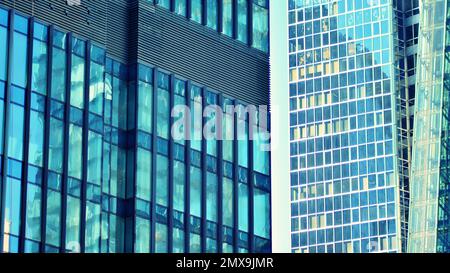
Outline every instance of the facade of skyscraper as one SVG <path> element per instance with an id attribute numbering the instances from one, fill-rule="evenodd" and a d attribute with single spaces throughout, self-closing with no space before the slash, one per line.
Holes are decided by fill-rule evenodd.
<path id="1" fill-rule="evenodd" d="M 415 65 L 419 36 L 419 1 L 365 0 L 289 0 L 287 11 L 289 79 L 290 152 L 291 226 L 291 252 L 407 252 L 410 166 L 413 144 L 412 140 L 415 87 Z"/>
<path id="2" fill-rule="evenodd" d="M 255 128 L 268 125 L 239 106 L 269 104 L 269 0 L 148 0 L 48 1 L 0 0 L 0 128 L 1 188 L 0 247 L 3 252 L 192 252 L 267 252 L 271 251 L 270 172 L 270 152 L 260 147 L 268 141 Z M 237 107 L 236 113 L 208 112 L 202 115 L 204 109 L 213 105 Z M 173 138 L 172 125 L 186 119 L 186 126 L 180 126 L 182 139 Z M 203 127 L 212 122 L 213 138 L 203 137 Z M 171 113 L 174 106 L 187 106 L 191 112 Z M 236 124 L 242 124 L 243 132 L 239 134 Z"/>

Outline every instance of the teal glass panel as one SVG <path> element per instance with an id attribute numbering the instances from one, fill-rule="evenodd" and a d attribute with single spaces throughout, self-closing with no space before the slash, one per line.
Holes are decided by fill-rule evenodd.
<path id="1" fill-rule="evenodd" d="M 135 251 L 137 253 L 150 253 L 150 231 L 151 227 L 150 224 L 150 220 L 141 218 L 140 217 L 136 217 L 136 228 L 135 232 L 136 236 Z"/>
<path id="2" fill-rule="evenodd" d="M 61 225 L 60 223 L 61 219 L 61 194 L 58 192 L 52 190 L 48 190 L 47 195 L 47 210 L 46 233 L 46 243 L 59 248 L 60 243 Z"/>
<path id="3" fill-rule="evenodd" d="M 32 87 L 31 85 L 32 90 L 44 95 L 48 94 L 47 93 L 47 46 L 46 42 L 44 42 L 34 39 L 33 42 L 32 70 Z"/>
<path id="4" fill-rule="evenodd" d="M 152 156 L 151 152 L 141 148 L 137 148 L 137 161 L 136 166 L 137 170 L 136 179 L 136 197 L 147 201 L 151 201 L 151 176 Z"/>
<path id="5" fill-rule="evenodd" d="M 27 190 L 26 215 L 26 224 L 25 235 L 27 239 L 31 239 L 37 241 L 41 240 L 41 198 L 42 195 L 40 186 L 28 183 Z"/>
<path id="6" fill-rule="evenodd" d="M 82 109 L 84 108 L 84 89 L 85 65 L 85 61 L 82 57 L 72 54 L 72 58 L 71 79 L 71 84 L 70 105 Z"/>
<path id="7" fill-rule="evenodd" d="M 45 121 L 44 114 L 33 110 L 30 110 L 30 130 L 29 135 L 30 133 L 29 152 L 29 163 L 37 166 L 42 167 L 43 166 L 44 134 L 44 127 Z"/>

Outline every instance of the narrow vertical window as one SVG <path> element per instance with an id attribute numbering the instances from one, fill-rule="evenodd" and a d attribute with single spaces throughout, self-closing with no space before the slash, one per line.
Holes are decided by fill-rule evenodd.
<path id="1" fill-rule="evenodd" d="M 215 30 L 217 30 L 218 18 L 218 4 L 217 0 L 207 0 L 207 26 Z"/>
<path id="2" fill-rule="evenodd" d="M 238 19 L 238 24 L 237 39 L 242 42 L 247 43 L 248 41 L 248 10 L 247 1 L 249 0 L 237 0 L 238 5 L 237 9 L 238 15 L 237 21 Z"/>
<path id="3" fill-rule="evenodd" d="M 233 34 L 233 0 L 223 0 L 222 19 L 223 29 L 223 33 L 231 37 Z"/>
<path id="4" fill-rule="evenodd" d="M 258 49 L 266 52 L 268 51 L 269 27 L 269 21 L 268 0 L 253 0 L 253 27 L 252 25 L 253 33 L 253 44 L 252 46 Z"/>
<path id="5" fill-rule="evenodd" d="M 202 23 L 202 14 L 203 16 L 202 7 L 202 0 L 191 0 L 191 19 L 196 22 L 201 23 Z"/>

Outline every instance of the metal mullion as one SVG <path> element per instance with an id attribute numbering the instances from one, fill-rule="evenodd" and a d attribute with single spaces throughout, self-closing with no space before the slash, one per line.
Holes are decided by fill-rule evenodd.
<path id="1" fill-rule="evenodd" d="M 207 177 L 207 154 L 206 152 L 207 148 L 207 144 L 206 140 L 203 136 L 203 131 L 202 133 L 202 138 L 201 145 L 202 149 L 201 154 L 201 175 L 202 179 L 201 184 L 201 225 L 201 252 L 206 252 L 206 247 L 207 225 L 207 201 L 206 203 L 207 195 L 206 191 L 207 189 L 207 185 L 206 181 Z M 202 106 L 202 112 L 205 107 L 206 101 L 206 92 L 205 88 L 201 88 Z M 206 117 L 202 116 L 202 124 L 201 128 L 203 128 L 203 125 L 207 122 Z"/>
<path id="2" fill-rule="evenodd" d="M 84 107 L 83 112 L 82 153 L 82 173 L 81 190 L 81 194 L 80 229 L 80 250 L 82 253 L 85 252 L 85 240 L 86 218 L 86 211 L 87 199 L 86 194 L 87 188 L 88 150 L 89 123 L 89 98 L 90 76 L 90 51 L 91 45 L 90 41 L 86 41 L 85 46 L 85 63 L 84 86 Z"/>
<path id="3" fill-rule="evenodd" d="M 239 202 L 239 179 L 238 181 L 239 173 L 239 159 L 238 155 L 239 151 L 238 138 L 238 132 L 237 127 L 239 119 L 238 114 L 239 113 L 233 112 L 233 128 L 234 132 L 233 151 L 233 185 L 234 189 L 233 194 L 233 225 L 234 223 L 233 232 L 233 249 L 236 254 L 239 250 L 239 208 L 238 210 Z M 235 110 L 238 105 L 239 105 L 235 100 L 234 105 Z"/>
<path id="4" fill-rule="evenodd" d="M 4 120 L 2 121 L 4 125 L 3 149 L 2 166 L 2 174 L 0 186 L 0 192 L 1 196 L 0 201 L 0 248 L 1 246 L 0 252 L 4 251 L 2 247 L 4 242 L 4 225 L 5 207 L 4 203 L 5 197 L 5 185 L 7 177 L 8 161 L 8 156 L 9 134 L 9 127 L 10 105 L 11 82 L 12 80 L 12 65 L 13 61 L 11 55 L 11 51 L 14 47 L 14 10 L 9 10 L 8 39 L 8 45 L 7 54 L 9 57 L 7 60 L 7 77 L 5 94 L 4 103 L 5 107 L 4 112 Z"/>
<path id="5" fill-rule="evenodd" d="M 233 39 L 237 39 L 238 35 L 238 1 L 236 0 L 232 0 L 232 37 Z"/>
<path id="6" fill-rule="evenodd" d="M 193 18 L 192 17 L 192 6 L 191 1 L 193 0 L 186 0 L 186 17 L 189 19 Z"/>
<path id="7" fill-rule="evenodd" d="M 253 155 L 254 151 L 253 146 L 253 124 L 250 122 L 254 119 L 250 115 L 253 113 L 247 113 L 248 129 L 248 174 L 249 196 L 249 252 L 252 253 L 254 252 L 254 181 L 254 168 Z"/>
<path id="8" fill-rule="evenodd" d="M 185 253 L 190 253 L 190 179 L 191 157 L 191 125 L 192 127 L 190 114 L 189 117 L 185 117 L 187 121 L 187 127 L 185 130 L 185 135 L 190 136 L 186 138 L 185 145 L 185 209 L 184 218 L 185 224 L 184 222 L 185 230 Z M 187 108 L 192 112 L 191 103 L 191 84 L 189 80 L 186 85 L 185 99 Z"/>
<path id="9" fill-rule="evenodd" d="M 207 24 L 207 18 L 208 14 L 207 7 L 207 0 L 202 0 L 202 25 L 206 26 Z"/>
<path id="10" fill-rule="evenodd" d="M 168 192 L 169 192 L 168 197 L 169 198 L 168 203 L 169 204 L 168 209 L 168 252 L 171 253 L 173 252 L 173 219 L 174 211 L 173 213 L 174 208 L 173 203 L 174 199 L 173 194 L 174 188 L 173 184 L 174 184 L 173 178 L 174 179 L 173 169 L 174 163 L 174 141 L 173 137 L 169 136 L 169 160 L 168 169 L 169 173 L 168 178 L 169 179 Z M 174 75 L 170 75 L 169 89 L 170 93 L 169 94 L 170 98 L 169 109 L 173 109 L 175 97 L 174 92 L 174 82 L 175 78 Z M 172 125 L 174 121 L 174 119 L 171 115 L 169 124 Z"/>
<path id="11" fill-rule="evenodd" d="M 251 46 L 253 45 L 253 0 L 248 0 L 247 3 L 247 23 L 248 41 L 248 45 Z"/>
<path id="12" fill-rule="evenodd" d="M 22 171 L 21 182 L 21 196 L 20 219 L 19 244 L 19 252 L 21 253 L 25 251 L 25 244 L 26 222 L 26 215 L 28 176 L 29 143 L 30 139 L 30 135 L 31 93 L 32 71 L 32 64 L 34 33 L 34 19 L 33 17 L 28 20 L 27 49 L 27 57 L 26 55 L 27 62 L 26 66 L 27 76 L 27 84 L 25 90 L 25 103 L 24 107 L 25 113 L 24 120 L 23 143 Z"/>
<path id="13" fill-rule="evenodd" d="M 69 135 L 70 115 L 71 83 L 72 52 L 72 33 L 68 33 L 66 37 L 66 82 L 65 99 L 64 132 L 64 138 L 63 169 L 63 173 L 61 189 L 61 198 L 62 202 L 61 207 L 61 226 L 60 249 L 62 253 L 66 252 L 66 229 L 67 207 L 67 198 L 68 170 Z"/>
<path id="14" fill-rule="evenodd" d="M 157 114 L 158 104 L 157 100 L 158 90 L 158 69 L 154 67 L 153 74 L 153 105 L 152 109 L 153 113 L 152 118 L 153 118 L 152 135 L 152 160 L 151 165 L 152 163 L 151 171 L 152 169 L 151 176 L 151 236 L 150 234 L 151 241 L 150 248 L 150 252 L 155 253 L 155 243 L 156 235 L 155 231 L 156 225 L 156 183 L 157 175 L 156 171 L 157 149 Z"/>
<path id="15" fill-rule="evenodd" d="M 218 235 L 217 240 L 218 248 L 218 252 L 221 253 L 223 252 L 223 229 L 224 231 L 223 222 L 223 139 L 222 141 L 223 135 L 223 124 L 224 120 L 223 111 L 221 110 L 221 115 L 219 116 L 216 115 L 216 135 L 218 137 L 217 141 L 217 166 L 218 188 L 218 229 L 217 231 Z M 218 106 L 222 107 L 215 109 L 222 109 L 224 99 L 222 94 L 218 94 Z M 217 126 L 218 122 L 217 121 L 220 121 L 220 126 Z"/>
<path id="16" fill-rule="evenodd" d="M 40 252 L 45 252 L 46 237 L 47 207 L 47 199 L 49 163 L 48 164 L 49 156 L 49 151 L 50 129 L 50 113 L 51 97 L 52 75 L 53 65 L 52 61 L 53 51 L 53 26 L 48 26 L 47 61 L 47 93 L 45 107 L 45 118 L 44 139 L 43 170 L 42 190 L 41 211 L 41 239 Z"/>

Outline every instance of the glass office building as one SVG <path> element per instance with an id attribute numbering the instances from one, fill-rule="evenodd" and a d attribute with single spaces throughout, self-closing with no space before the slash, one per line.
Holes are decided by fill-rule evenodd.
<path id="1" fill-rule="evenodd" d="M 290 143 L 291 230 L 291 251 L 296 252 L 406 252 L 407 243 L 409 188 L 409 170 L 412 142 L 412 108 L 414 101 L 415 62 L 418 26 L 418 1 L 364 0 L 289 0 L 288 5 L 288 16 Z"/>
<path id="2" fill-rule="evenodd" d="M 437 1 L 423 0 L 421 4 L 421 11 L 417 73 L 416 98 L 413 159 L 412 157 L 411 182 L 410 222 L 409 228 L 408 252 L 450 252 L 449 187 L 449 148 L 448 144 L 449 138 L 449 71 L 450 66 L 448 58 L 449 54 L 449 42 L 450 34 L 448 29 L 449 7 L 448 1 L 436 0 Z"/>
<path id="3" fill-rule="evenodd" d="M 146 0 L 122 1 L 103 0 L 94 3 L 81 1 L 81 7 L 67 5 L 65 1 L 56 1 L 51 6 L 36 2 L 36 14 L 28 13 L 27 6 L 0 5 L 0 128 L 1 188 L 0 247 L 3 252 L 127 252 L 150 253 L 185 252 L 267 252 L 271 250 L 270 205 L 270 153 L 261 148 L 266 142 L 262 131 L 254 130 L 265 123 L 239 107 L 263 103 L 269 92 L 256 83 L 268 80 L 268 75 L 247 74 L 261 66 L 268 71 L 268 1 L 150 1 Z M 193 70 L 201 70 L 198 74 L 180 68 L 184 59 L 154 59 L 146 50 L 152 46 L 176 56 L 179 49 L 164 43 L 164 33 L 151 32 L 160 40 L 151 45 L 138 43 L 152 27 L 146 27 L 148 18 L 180 22 L 185 30 L 195 29 L 200 40 L 208 41 L 210 47 L 181 53 L 197 61 L 191 63 Z M 253 66 L 239 66 L 244 78 L 234 79 L 221 74 L 221 61 L 215 74 L 200 73 L 205 65 L 211 63 L 208 54 L 222 60 L 221 54 L 239 58 Z M 237 107 L 236 113 L 216 112 L 202 116 L 203 109 L 213 105 Z M 173 139 L 172 125 L 183 119 L 190 121 L 180 129 L 184 139 Z M 79 24 L 93 31 L 84 33 L 66 17 L 71 15 L 89 18 Z M 203 125 L 213 122 L 214 138 L 202 137 Z M 107 21 L 97 20 L 109 12 L 113 13 L 116 21 L 111 27 Z M 182 105 L 190 107 L 190 112 L 173 115 L 172 108 Z M 231 139 L 224 136 L 239 136 L 234 124 L 242 124 L 244 137 Z M 134 12 L 142 16 L 134 26 L 126 16 Z M 98 33 L 119 37 L 114 44 Z M 254 101 L 245 96 L 254 90 L 260 94 Z M 229 51 L 220 53 L 220 45 L 225 43 Z M 162 57 L 161 51 L 154 56 Z M 236 64 L 225 63 L 223 67 Z"/>

